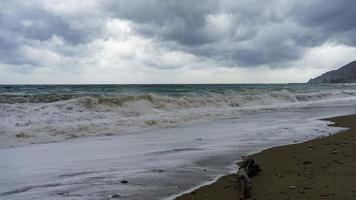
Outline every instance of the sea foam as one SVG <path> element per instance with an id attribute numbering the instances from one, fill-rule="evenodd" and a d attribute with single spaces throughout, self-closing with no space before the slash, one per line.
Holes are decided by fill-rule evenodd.
<path id="1" fill-rule="evenodd" d="M 110 135 L 134 133 L 161 127 L 173 127 L 185 123 L 194 123 L 216 119 L 236 117 L 246 112 L 255 112 L 285 109 L 293 107 L 303 107 L 356 100 L 356 90 L 341 88 L 333 88 L 329 90 L 311 90 L 305 91 L 289 89 L 240 88 L 236 91 L 226 87 L 224 90 L 212 90 L 186 91 L 177 93 L 159 92 L 111 93 L 93 93 L 73 91 L 66 93 L 62 92 L 52 93 L 44 92 L 34 93 L 0 93 L 0 147 L 16 146 L 34 143 L 50 142 L 85 136 Z"/>

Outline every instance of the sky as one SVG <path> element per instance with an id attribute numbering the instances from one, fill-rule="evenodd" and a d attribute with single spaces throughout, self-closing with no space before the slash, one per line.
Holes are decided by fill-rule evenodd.
<path id="1" fill-rule="evenodd" d="M 324 72 L 338 68 L 356 59 L 356 0 L 310 0 L 306 1 L 292 0 L 138 0 L 73 0 L 69 1 L 57 0 L 0 0 L 0 84 L 104 84 L 201 83 L 277 83 L 304 82 Z"/>

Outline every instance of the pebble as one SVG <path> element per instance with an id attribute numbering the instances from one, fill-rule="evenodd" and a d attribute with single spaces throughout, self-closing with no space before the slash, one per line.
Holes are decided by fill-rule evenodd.
<path id="1" fill-rule="evenodd" d="M 298 192 L 302 194 L 306 192 L 302 189 L 301 188 Z"/>
<path id="2" fill-rule="evenodd" d="M 337 154 L 337 151 L 334 151 L 329 154 Z"/>
<path id="3" fill-rule="evenodd" d="M 126 180 L 122 180 L 121 183 L 124 184 L 126 184 L 130 182 Z"/>
<path id="4" fill-rule="evenodd" d="M 283 175 L 279 174 L 276 175 L 281 178 L 283 177 Z"/>
<path id="5" fill-rule="evenodd" d="M 109 199 L 117 198 L 121 197 L 121 196 L 117 194 L 114 194 L 110 195 L 106 198 Z"/>
<path id="6" fill-rule="evenodd" d="M 303 161 L 302 164 L 307 165 L 313 163 L 310 161 Z"/>
<path id="7" fill-rule="evenodd" d="M 330 195 L 328 193 L 324 193 L 320 195 L 324 200 L 326 198 Z"/>
<path id="8" fill-rule="evenodd" d="M 296 186 L 289 186 L 289 189 L 296 189 Z"/>

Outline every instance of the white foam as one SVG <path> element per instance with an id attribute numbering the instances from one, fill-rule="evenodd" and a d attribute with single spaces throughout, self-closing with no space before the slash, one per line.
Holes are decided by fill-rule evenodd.
<path id="1" fill-rule="evenodd" d="M 286 90 L 272 91 L 258 90 L 254 89 L 241 92 L 233 92 L 198 94 L 189 94 L 175 97 L 155 94 L 101 97 L 78 97 L 73 99 L 48 103 L 28 103 L 0 104 L 0 147 L 18 146 L 33 143 L 40 143 L 56 141 L 85 136 L 113 135 L 133 133 L 161 127 L 173 127 L 183 123 L 194 123 L 223 118 L 235 117 L 246 112 L 259 112 L 267 109 L 274 110 L 312 106 L 331 103 L 338 104 L 350 101 L 356 101 L 355 91 L 339 90 L 334 90 L 318 92 L 300 93 L 292 93 Z"/>
<path id="2" fill-rule="evenodd" d="M 249 113 L 234 119 L 216 121 L 197 125 L 155 130 L 136 134 L 131 134 L 114 137 L 102 137 L 80 138 L 67 141 L 49 144 L 28 145 L 23 147 L 0 149 L 0 199 L 42 199 L 57 200 L 66 198 L 71 199 L 102 199 L 112 194 L 120 194 L 123 199 L 138 200 L 148 200 L 165 199 L 210 181 L 222 174 L 234 169 L 231 164 L 242 156 L 268 147 L 302 141 L 334 133 L 343 129 L 327 126 L 327 122 L 314 119 L 356 112 L 354 106 L 344 107 L 328 107 L 301 109 L 292 109 L 282 111 Z M 120 184 L 121 180 L 128 180 L 129 184 Z M 52 107 L 48 108 L 53 112 L 57 110 Z"/>

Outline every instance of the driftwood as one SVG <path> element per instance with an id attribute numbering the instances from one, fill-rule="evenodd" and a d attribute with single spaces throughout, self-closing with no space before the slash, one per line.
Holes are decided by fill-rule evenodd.
<path id="1" fill-rule="evenodd" d="M 252 187 L 252 182 L 251 177 L 255 176 L 261 171 L 260 167 L 253 159 L 247 158 L 248 159 L 244 159 L 241 163 L 239 169 L 237 173 L 239 179 L 240 187 L 240 198 L 241 200 L 245 198 L 250 196 L 250 191 Z"/>

